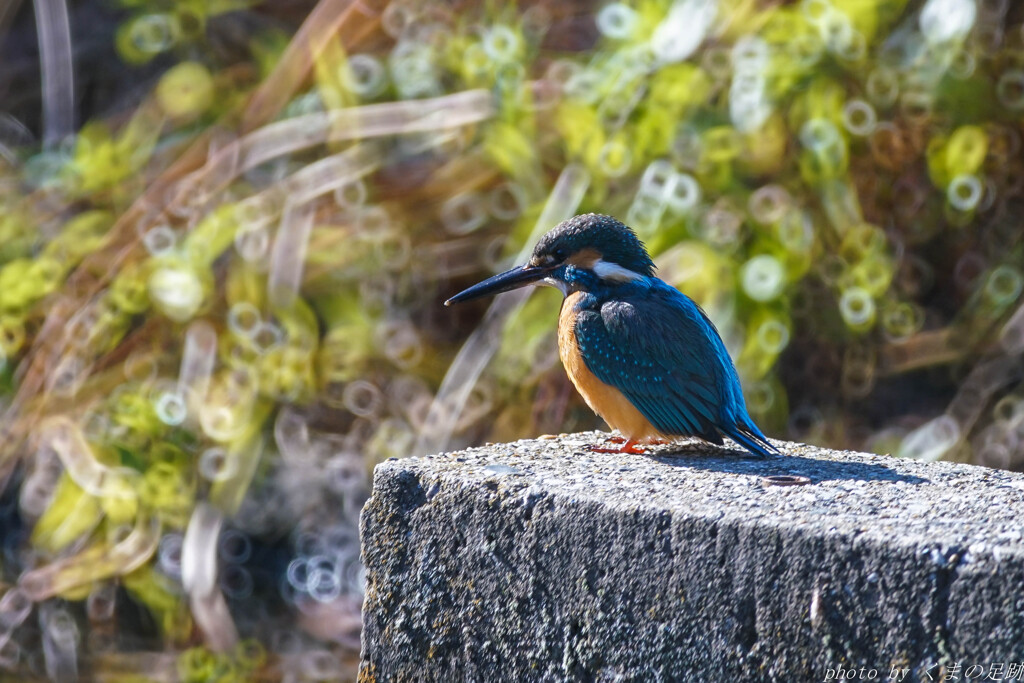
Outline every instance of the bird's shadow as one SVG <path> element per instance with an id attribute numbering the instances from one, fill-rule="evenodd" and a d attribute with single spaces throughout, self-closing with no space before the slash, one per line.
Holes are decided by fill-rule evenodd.
<path id="1" fill-rule="evenodd" d="M 884 464 L 812 458 L 784 453 L 766 458 L 752 457 L 741 451 L 712 445 L 679 445 L 670 450 L 651 453 L 648 457 L 660 463 L 674 467 L 708 470 L 761 477 L 776 476 L 807 477 L 813 483 L 838 480 L 903 482 L 913 484 L 931 483 L 927 478 L 898 472 Z"/>

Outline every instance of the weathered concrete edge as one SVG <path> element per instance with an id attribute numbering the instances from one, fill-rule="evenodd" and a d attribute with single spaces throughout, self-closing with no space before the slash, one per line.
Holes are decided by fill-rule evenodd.
<path id="1" fill-rule="evenodd" d="M 374 495 L 364 512 L 363 531 L 369 583 L 364 621 L 363 675 L 384 680 L 440 680 L 454 668 L 473 681 L 515 671 L 515 650 L 531 652 L 535 672 L 555 679 L 588 680 L 601 674 L 670 680 L 684 672 L 711 680 L 765 679 L 822 680 L 837 665 L 910 668 L 908 680 L 924 680 L 942 664 L 1019 661 L 1024 647 L 1021 595 L 1024 564 L 1019 546 L 990 553 L 978 548 L 966 564 L 967 547 L 844 530 L 815 534 L 816 524 L 775 523 L 770 519 L 669 511 L 646 502 L 601 504 L 550 491 L 529 491 L 531 484 L 499 480 L 491 487 L 456 471 L 433 472 L 429 460 L 388 462 L 375 472 Z M 685 629 L 639 659 L 607 651 L 616 639 L 583 645 L 592 655 L 574 660 L 565 651 L 581 651 L 580 642 L 564 638 L 546 648 L 562 658 L 537 669 L 536 660 L 545 654 L 528 640 L 558 631 L 558 622 L 591 612 L 597 597 L 584 590 L 546 616 L 526 605 L 515 628 L 498 629 L 466 612 L 467 600 L 499 601 L 510 587 L 528 602 L 532 591 L 523 588 L 549 575 L 563 581 L 572 574 L 539 573 L 544 560 L 515 548 L 551 553 L 549 545 L 602 537 L 601 526 L 620 524 L 626 518 L 652 521 L 669 539 L 669 552 L 616 554 L 615 545 L 630 545 L 622 533 L 589 559 L 603 557 L 653 564 L 654 598 L 680 589 L 691 596 L 691 608 L 670 610 L 665 616 L 702 627 Z M 472 581 L 472 552 L 461 552 L 437 532 L 459 516 L 469 520 L 465 538 L 486 537 L 522 562 L 513 563 L 509 585 L 502 588 L 493 581 Z M 457 649 L 448 634 L 439 643 L 426 628 L 417 642 L 394 617 L 393 609 L 405 610 L 403 622 L 418 623 L 417 608 L 440 603 L 465 625 Z M 544 534 L 494 534 L 508 528 L 503 519 L 528 507 L 556 523 L 544 525 Z M 393 562 L 377 563 L 383 556 L 373 545 L 390 522 L 405 530 L 405 539 L 390 538 Z M 438 558 L 451 574 L 423 582 L 423 566 Z M 628 582 L 617 564 L 610 564 L 604 594 Z M 618 640 L 652 641 L 642 624 L 633 624 Z M 499 651 L 484 659 L 474 655 L 473 638 L 484 639 Z M 594 562 L 571 556 L 561 569 L 586 571 Z M 618 592 L 620 602 L 636 602 L 643 592 Z M 675 570 L 685 567 L 696 580 L 680 578 Z M 656 611 L 663 600 L 651 599 L 644 605 Z M 493 644 L 503 635 L 520 640 Z M 960 471 L 940 464 L 936 471 Z M 658 572 L 670 578 L 658 584 Z M 435 579 L 448 586 L 438 591 Z"/>

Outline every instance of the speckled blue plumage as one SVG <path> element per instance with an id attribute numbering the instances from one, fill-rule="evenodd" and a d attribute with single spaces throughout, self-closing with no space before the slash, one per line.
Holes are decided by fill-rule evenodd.
<path id="1" fill-rule="evenodd" d="M 713 324 L 694 301 L 658 278 L 646 276 L 633 282 L 608 286 L 594 279 L 587 272 L 568 269 L 567 279 L 586 280 L 586 292 L 575 304 L 575 331 L 578 347 L 588 369 L 600 380 L 618 389 L 658 430 L 667 435 L 697 436 L 720 445 L 724 434 L 754 454 L 762 456 L 777 452 L 748 415 L 736 371 L 721 338 Z"/>
<path id="2" fill-rule="evenodd" d="M 542 255 L 562 250 L 569 255 L 583 248 L 593 249 L 600 253 L 604 260 L 615 263 L 633 272 L 647 276 L 654 276 L 655 266 L 644 245 L 634 232 L 613 217 L 600 214 L 581 214 L 568 219 L 541 237 L 534 249 L 534 255 Z"/>

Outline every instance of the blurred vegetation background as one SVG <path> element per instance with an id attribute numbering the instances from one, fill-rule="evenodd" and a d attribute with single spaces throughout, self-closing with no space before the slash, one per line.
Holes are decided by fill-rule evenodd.
<path id="1" fill-rule="evenodd" d="M 358 517 L 374 464 L 386 458 L 601 426 L 563 375 L 554 342 L 558 292 L 517 293 L 449 310 L 440 304 L 457 290 L 521 259 L 539 235 L 575 213 L 614 214 L 636 229 L 654 252 L 663 277 L 698 301 L 717 323 L 737 363 L 752 414 L 770 436 L 925 459 L 944 458 L 1018 470 L 1024 463 L 1024 246 L 1024 27 L 1024 6 L 1004 0 L 636 0 L 632 2 L 448 2 L 421 0 L 111 0 L 0 2 L 0 483 L 0 678 L 123 681 L 335 680 L 354 676 L 364 581 L 358 557 Z"/>

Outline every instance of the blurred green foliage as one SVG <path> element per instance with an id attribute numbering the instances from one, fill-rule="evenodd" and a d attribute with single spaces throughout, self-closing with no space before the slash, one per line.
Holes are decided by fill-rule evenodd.
<path id="1" fill-rule="evenodd" d="M 3 595 L 0 599 L 0 668 L 26 678 L 70 672 L 106 680 L 322 680 L 348 670 L 357 651 L 362 584 L 356 524 L 373 465 L 386 457 L 600 426 L 572 390 L 559 365 L 554 333 L 559 297 L 551 291 L 449 310 L 439 304 L 460 288 L 510 264 L 557 220 L 588 211 L 614 214 L 636 229 L 655 255 L 662 276 L 705 306 L 731 348 L 753 416 L 771 436 L 907 456 L 1019 468 L 1024 462 L 1024 261 L 1021 244 L 1024 210 L 1024 9 L 1006 0 L 805 0 L 786 4 L 753 0 L 640 0 L 629 2 L 438 3 L 425 0 L 289 3 L 120 0 L 115 12 L 85 2 L 71 15 L 71 34 L 47 33 L 41 69 L 1 87 L 37 85 L 0 117 L 0 339 L 4 438 L 0 450 Z M 58 88 L 61 53 L 81 43 L 95 51 L 75 54 L 78 86 L 118 95 L 101 105 Z M 0 20 L 10 50 L 31 36 L 30 7 Z M 59 112 L 77 109 L 82 126 L 62 140 Z M 100 18 L 95 39 L 84 36 L 90 11 Z M 80 60 L 109 66 L 110 83 Z"/>

